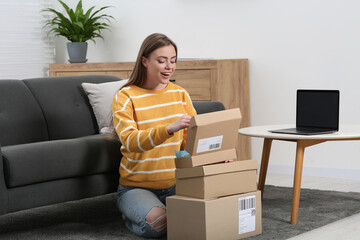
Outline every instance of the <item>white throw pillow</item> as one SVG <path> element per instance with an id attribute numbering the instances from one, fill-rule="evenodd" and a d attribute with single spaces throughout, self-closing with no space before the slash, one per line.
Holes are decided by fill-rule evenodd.
<path id="1" fill-rule="evenodd" d="M 81 84 L 84 90 L 87 95 L 97 121 L 100 133 L 111 133 L 114 128 L 112 125 L 112 102 L 113 98 L 117 92 L 124 85 L 128 82 L 128 78 L 124 80 L 96 84 L 92 83 L 83 83 Z"/>

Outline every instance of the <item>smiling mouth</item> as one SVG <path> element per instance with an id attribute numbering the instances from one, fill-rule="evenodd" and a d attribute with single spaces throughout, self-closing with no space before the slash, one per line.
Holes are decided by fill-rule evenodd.
<path id="1" fill-rule="evenodd" d="M 160 73 L 164 76 L 170 76 L 170 73 Z"/>

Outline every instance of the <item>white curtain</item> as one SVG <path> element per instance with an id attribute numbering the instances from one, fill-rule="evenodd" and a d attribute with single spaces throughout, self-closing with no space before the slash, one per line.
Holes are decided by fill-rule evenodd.
<path id="1" fill-rule="evenodd" d="M 49 13 L 40 11 L 43 9 L 51 6 L 50 0 L 0 0 L 0 79 L 21 79 L 37 77 L 43 77 L 48 76 L 49 64 L 54 62 L 55 42 L 53 36 L 47 36 L 47 30 L 44 26 L 46 21 L 49 17 Z"/>

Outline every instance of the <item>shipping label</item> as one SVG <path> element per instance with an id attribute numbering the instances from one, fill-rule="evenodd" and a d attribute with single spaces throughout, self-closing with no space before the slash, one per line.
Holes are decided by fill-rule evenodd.
<path id="1" fill-rule="evenodd" d="M 256 197 L 254 194 L 253 196 L 249 196 L 240 198 L 238 199 L 239 209 L 239 235 L 242 234 L 249 232 L 255 231 L 256 225 Z"/>
<path id="2" fill-rule="evenodd" d="M 223 139 L 223 135 L 219 135 L 221 136 L 217 136 L 208 138 L 199 139 L 198 142 L 196 153 L 201 153 L 203 152 L 216 150 L 221 149 L 221 147 Z"/>

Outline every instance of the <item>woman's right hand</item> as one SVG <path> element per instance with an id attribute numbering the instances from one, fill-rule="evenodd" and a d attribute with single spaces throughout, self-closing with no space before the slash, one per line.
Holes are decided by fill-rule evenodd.
<path id="1" fill-rule="evenodd" d="M 168 123 L 167 130 L 169 134 L 173 134 L 173 133 L 186 128 L 190 125 L 190 122 L 191 116 L 185 114 L 182 116 L 174 122 L 169 124 Z"/>

